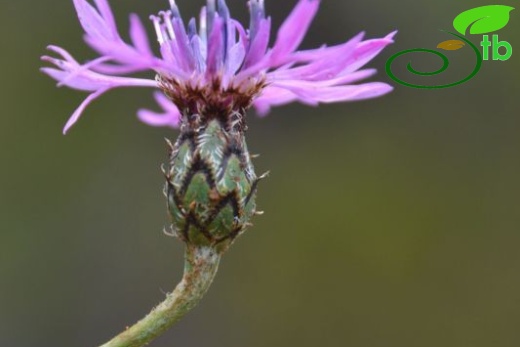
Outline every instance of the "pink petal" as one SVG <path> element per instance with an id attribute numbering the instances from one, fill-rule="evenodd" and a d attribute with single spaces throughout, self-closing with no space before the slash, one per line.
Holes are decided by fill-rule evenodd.
<path id="1" fill-rule="evenodd" d="M 227 74 L 230 76 L 234 75 L 242 65 L 246 54 L 246 50 L 244 46 L 241 42 L 237 42 L 236 44 L 231 47 L 228 54 L 227 67 Z"/>
<path id="2" fill-rule="evenodd" d="M 114 38 L 114 28 L 107 24 L 104 18 L 96 11 L 94 7 L 90 5 L 87 1 L 83 0 L 73 0 L 75 5 L 78 17 L 83 28 L 88 35 L 98 39 L 113 40 Z"/>
<path id="3" fill-rule="evenodd" d="M 63 134 L 66 134 L 71 127 L 76 123 L 87 106 L 93 101 L 99 97 L 103 94 L 107 92 L 111 88 L 103 88 L 105 89 L 100 89 L 93 93 L 88 96 L 80 105 L 75 111 L 69 119 L 66 124 L 63 130 Z"/>
<path id="4" fill-rule="evenodd" d="M 269 43 L 271 22 L 270 18 L 265 19 L 261 19 L 258 24 L 257 32 L 253 40 L 250 44 L 250 46 L 246 56 L 244 64 L 246 68 L 254 65 L 260 61 L 264 57 Z"/>
<path id="5" fill-rule="evenodd" d="M 272 106 L 278 106 L 286 104 L 294 101 L 298 99 L 296 95 L 290 91 L 286 89 L 275 87 L 269 86 L 264 89 L 262 94 L 254 102 L 254 106 L 257 112 L 261 116 L 266 116 Z"/>
<path id="6" fill-rule="evenodd" d="M 394 42 L 392 39 L 396 32 L 393 32 L 385 37 L 385 38 L 369 40 L 360 43 L 353 53 L 351 61 L 348 66 L 346 70 L 348 72 L 354 71 L 364 66 L 378 55 L 385 47 Z"/>
<path id="7" fill-rule="evenodd" d="M 272 53 L 271 60 L 273 64 L 277 64 L 281 60 L 287 55 L 292 52 L 300 45 L 308 30 L 312 21 L 316 14 L 320 4 L 320 0 L 300 0 L 289 16 L 287 18 L 279 29 L 277 38 L 272 49 Z"/>
<path id="8" fill-rule="evenodd" d="M 365 33 L 360 33 L 342 45 L 321 50 L 321 51 L 307 57 L 313 59 L 308 64 L 284 70 L 279 69 L 267 75 L 274 80 L 289 79 L 303 79 L 308 80 L 331 79 L 336 77 L 348 64 L 356 48 L 360 43 Z"/>
<path id="9" fill-rule="evenodd" d="M 107 0 L 94 0 L 95 4 L 108 27 L 112 32 L 115 36 L 118 36 L 117 29 L 114 17 Z"/>
<path id="10" fill-rule="evenodd" d="M 212 31 L 208 40 L 208 45 L 207 68 L 207 73 L 212 76 L 218 71 L 220 67 L 220 63 L 222 62 L 224 44 L 221 32 L 224 24 L 223 20 L 219 16 L 214 18 Z"/>
<path id="11" fill-rule="evenodd" d="M 168 126 L 176 128 L 180 125 L 181 115 L 178 109 L 164 94 L 160 92 L 154 93 L 154 97 L 163 110 L 163 112 L 156 112 L 145 109 L 140 109 L 138 112 L 138 118 L 143 122 L 149 125 L 154 126 Z"/>
<path id="12" fill-rule="evenodd" d="M 40 71 L 41 71 L 57 81 L 61 84 L 63 84 L 71 88 L 84 91 L 88 91 L 92 92 L 99 89 L 99 84 L 91 81 L 79 78 L 69 79 L 68 78 L 71 73 L 67 72 L 53 68 L 41 68 Z"/>
<path id="13" fill-rule="evenodd" d="M 334 86 L 328 87 L 322 87 L 316 86 L 310 83 L 283 83 L 277 84 L 278 87 L 285 88 L 291 91 L 297 95 L 300 101 L 313 101 L 325 103 L 360 100 L 380 96 L 389 92 L 394 88 L 387 84 L 380 82 L 372 82 L 359 85 Z"/>
<path id="14" fill-rule="evenodd" d="M 130 14 L 130 36 L 133 44 L 137 50 L 146 55 L 153 56 L 153 53 L 150 47 L 149 41 L 147 36 L 146 31 L 139 17 L 135 14 Z"/>

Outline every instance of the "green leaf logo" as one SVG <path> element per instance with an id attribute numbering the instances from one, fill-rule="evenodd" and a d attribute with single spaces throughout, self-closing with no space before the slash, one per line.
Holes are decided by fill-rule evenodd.
<path id="1" fill-rule="evenodd" d="M 510 17 L 509 13 L 515 8 L 503 5 L 489 5 L 471 9 L 459 14 L 455 19 L 453 23 L 455 29 L 464 36 L 468 28 L 470 28 L 470 34 L 484 34 L 499 30 L 506 26 L 509 21 Z"/>

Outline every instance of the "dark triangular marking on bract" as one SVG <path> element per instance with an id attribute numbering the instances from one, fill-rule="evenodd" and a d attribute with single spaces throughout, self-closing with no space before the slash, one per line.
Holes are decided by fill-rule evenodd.
<path id="1" fill-rule="evenodd" d="M 190 184 L 194 176 L 199 173 L 203 173 L 206 179 L 206 183 L 208 184 L 211 189 L 215 188 L 216 184 L 214 178 L 214 174 L 212 170 L 211 165 L 206 162 L 197 155 L 194 160 L 185 177 L 181 186 L 180 194 L 185 195 Z"/>

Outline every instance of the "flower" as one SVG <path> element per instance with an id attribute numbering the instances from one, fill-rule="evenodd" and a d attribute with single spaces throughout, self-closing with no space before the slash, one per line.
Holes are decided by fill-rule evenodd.
<path id="1" fill-rule="evenodd" d="M 297 51 L 319 7 L 320 0 L 300 0 L 279 29 L 273 46 L 269 48 L 271 21 L 265 14 L 263 0 L 249 0 L 250 24 L 247 30 L 231 16 L 225 0 L 207 0 L 207 5 L 201 9 L 198 27 L 194 17 L 185 27 L 175 0 L 170 0 L 170 9 L 150 17 L 156 32 L 161 56 L 154 55 L 141 20 L 136 14 L 130 14 L 130 43 L 124 41 L 119 33 L 107 0 L 94 0 L 94 6 L 85 0 L 73 0 L 81 24 L 85 32 L 85 42 L 99 54 L 99 58 L 81 65 L 64 49 L 53 45 L 47 48 L 60 57 L 42 56 L 43 60 L 56 66 L 41 68 L 43 72 L 58 81 L 58 85 L 90 92 L 65 125 L 64 134 L 74 125 L 88 104 L 110 90 L 121 87 L 149 87 L 163 90 L 155 94 L 155 99 L 164 111 L 158 113 L 143 109 L 138 112 L 139 119 L 149 125 L 179 127 L 183 116 L 243 112 L 253 105 L 260 115 L 265 115 L 271 107 L 298 101 L 309 105 L 366 99 L 384 95 L 393 89 L 388 84 L 380 82 L 353 84 L 374 74 L 375 69 L 361 69 L 392 41 L 395 32 L 379 39 L 363 40 L 364 33 L 359 34 L 344 44 Z M 130 74 L 151 70 L 155 73 L 156 79 L 133 78 Z"/>

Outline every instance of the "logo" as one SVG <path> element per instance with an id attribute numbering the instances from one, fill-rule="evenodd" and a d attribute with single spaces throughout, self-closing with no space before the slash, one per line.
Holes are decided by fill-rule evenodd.
<path id="1" fill-rule="evenodd" d="M 408 87 L 426 89 L 437 89 L 453 87 L 466 82 L 476 76 L 480 69 L 483 61 L 487 61 L 491 59 L 494 61 L 505 61 L 511 58 L 513 50 L 512 45 L 506 41 L 500 41 L 498 34 L 488 35 L 491 33 L 499 30 L 505 27 L 509 21 L 510 17 L 510 13 L 514 8 L 509 6 L 501 5 L 489 5 L 471 9 L 463 12 L 454 19 L 453 25 L 457 33 L 444 30 L 440 30 L 454 37 L 454 38 L 437 44 L 437 48 L 447 51 L 453 51 L 461 49 L 467 46 L 474 52 L 476 60 L 474 69 L 468 76 L 456 82 L 434 86 L 409 83 L 398 78 L 392 71 L 392 63 L 399 57 L 405 54 L 419 52 L 431 54 L 440 57 L 443 63 L 442 67 L 435 71 L 427 72 L 418 71 L 412 67 L 411 60 L 407 65 L 407 70 L 414 75 L 423 76 L 432 76 L 437 75 L 445 71 L 449 66 L 449 59 L 445 55 L 438 51 L 424 48 L 417 48 L 402 51 L 390 57 L 386 64 L 386 71 L 390 78 L 399 83 Z M 482 50 L 465 37 L 469 28 L 470 35 L 483 35 L 480 44 Z"/>

